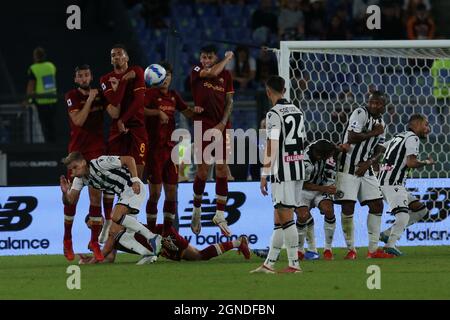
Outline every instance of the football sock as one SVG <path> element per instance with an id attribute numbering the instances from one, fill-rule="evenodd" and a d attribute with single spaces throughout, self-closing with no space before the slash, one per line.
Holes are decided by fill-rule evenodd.
<path id="1" fill-rule="evenodd" d="M 404 231 L 409 221 L 409 214 L 405 212 L 397 212 L 395 216 L 395 221 L 392 227 L 391 233 L 388 240 L 387 247 L 395 247 L 396 243 L 400 238 Z"/>
<path id="2" fill-rule="evenodd" d="M 203 193 L 205 189 L 206 180 L 203 180 L 196 176 L 194 182 L 193 186 L 194 196 L 194 207 L 201 207 L 201 205 Z"/>
<path id="3" fill-rule="evenodd" d="M 341 214 L 341 220 L 342 228 L 347 247 L 349 249 L 354 250 L 354 228 L 353 215 L 346 215 L 342 213 Z"/>
<path id="4" fill-rule="evenodd" d="M 156 225 L 158 208 L 157 210 L 157 202 L 150 201 L 150 198 L 147 202 L 146 207 L 147 225 L 150 230 L 154 230 L 154 229 Z"/>
<path id="5" fill-rule="evenodd" d="M 91 233 L 91 242 L 98 242 L 98 237 L 101 231 L 102 227 L 102 220 L 101 207 L 97 206 L 92 206 L 92 204 L 89 208 L 89 217 Z"/>
<path id="6" fill-rule="evenodd" d="M 150 231 L 143 225 L 134 218 L 127 215 L 123 215 L 122 217 L 117 223 L 132 231 L 143 235 L 147 240 L 155 237 L 155 234 Z"/>
<path id="7" fill-rule="evenodd" d="M 111 220 L 111 214 L 113 206 L 114 199 L 114 195 L 104 194 L 103 197 L 103 208 L 104 212 L 105 220 Z"/>
<path id="8" fill-rule="evenodd" d="M 72 238 L 72 228 L 74 217 L 76 213 L 76 206 L 74 205 L 64 205 L 64 240 L 71 240 Z"/>
<path id="9" fill-rule="evenodd" d="M 216 177 L 216 201 L 217 211 L 224 211 L 227 202 L 228 188 L 227 181 L 227 177 L 223 177 L 223 178 Z"/>
<path id="10" fill-rule="evenodd" d="M 417 211 L 410 211 L 410 218 L 408 223 L 407 226 L 409 226 L 419 221 L 428 213 L 428 209 L 424 206 L 422 208 Z"/>
<path id="11" fill-rule="evenodd" d="M 315 239 L 314 220 L 312 216 L 307 220 L 306 237 L 306 238 L 308 245 L 308 250 L 313 252 L 317 252 L 316 244 Z"/>
<path id="12" fill-rule="evenodd" d="M 134 233 L 126 232 L 122 232 L 124 233 L 119 234 L 117 240 L 120 245 L 140 255 L 151 255 L 153 251 L 151 251 L 144 246 L 135 239 Z"/>
<path id="13" fill-rule="evenodd" d="M 379 237 L 381 226 L 381 222 L 382 214 L 380 213 L 371 213 L 369 212 L 367 219 L 367 226 L 369 242 L 368 249 L 369 252 L 374 252 L 378 249 L 378 245 Z"/>
<path id="14" fill-rule="evenodd" d="M 304 247 L 306 238 L 307 228 L 307 223 L 302 223 L 298 221 L 297 221 L 296 225 L 298 234 L 298 240 L 299 238 L 298 245 L 298 250 L 302 252 L 304 252 Z"/>
<path id="15" fill-rule="evenodd" d="M 273 268 L 275 264 L 278 259 L 281 249 L 282 248 L 284 239 L 283 238 L 283 231 L 280 224 L 275 224 L 274 227 L 270 244 L 268 255 L 264 263 L 264 264 L 273 269 Z"/>
<path id="16" fill-rule="evenodd" d="M 332 244 L 334 236 L 336 225 L 336 218 L 334 217 L 330 219 L 325 216 L 324 221 L 325 244 L 324 249 L 328 249 L 331 250 L 332 248 Z"/>
<path id="17" fill-rule="evenodd" d="M 204 249 L 200 251 L 201 256 L 203 261 L 204 260 L 208 260 L 214 257 L 216 257 L 234 248 L 233 244 L 231 241 L 227 242 L 211 245 Z"/>
<path id="18" fill-rule="evenodd" d="M 299 268 L 298 253 L 298 233 L 296 229 L 295 223 L 292 219 L 292 221 L 285 223 L 282 227 L 284 239 L 284 243 L 286 247 L 289 262 L 289 266 L 295 268 Z"/>
<path id="19" fill-rule="evenodd" d="M 164 203 L 163 211 L 164 213 L 164 230 L 169 230 L 172 225 L 175 218 L 176 204 L 176 202 L 175 201 L 171 201 L 165 200 Z"/>

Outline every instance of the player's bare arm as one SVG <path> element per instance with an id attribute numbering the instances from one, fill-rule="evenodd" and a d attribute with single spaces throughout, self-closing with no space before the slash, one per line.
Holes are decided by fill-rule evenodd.
<path id="1" fill-rule="evenodd" d="M 222 131 L 225 129 L 226 125 L 230 118 L 231 114 L 233 110 L 233 93 L 227 93 L 226 96 L 225 104 L 224 115 L 221 121 L 216 127 L 218 129 Z"/>
<path id="2" fill-rule="evenodd" d="M 120 111 L 121 109 L 120 104 L 117 106 L 111 105 L 113 104 L 108 104 L 107 108 L 106 109 L 107 113 L 109 114 L 112 119 L 118 119 L 120 115 Z"/>
<path id="3" fill-rule="evenodd" d="M 129 156 L 120 156 L 120 159 L 122 166 L 126 166 L 129 170 L 131 174 L 131 179 L 133 183 L 132 188 L 135 193 L 138 194 L 140 193 L 140 187 L 136 164 L 134 158 Z"/>
<path id="4" fill-rule="evenodd" d="M 373 137 L 375 137 L 384 133 L 384 126 L 378 123 L 374 125 L 372 130 L 368 132 L 365 132 L 357 133 L 353 131 L 349 131 L 347 143 L 352 144 L 356 144 L 369 139 Z"/>
<path id="5" fill-rule="evenodd" d="M 431 156 L 427 159 L 425 160 L 419 160 L 416 155 L 409 155 L 407 158 L 407 162 L 406 164 L 408 168 L 419 168 L 427 165 L 431 165 L 435 164 L 435 162 Z"/>
<path id="6" fill-rule="evenodd" d="M 163 124 L 168 123 L 169 119 L 169 116 L 163 111 L 158 109 L 154 109 L 144 108 L 144 114 L 147 118 L 147 116 L 154 117 L 156 116 L 160 118 L 160 122 Z"/>
<path id="7" fill-rule="evenodd" d="M 67 205 L 71 205 L 77 202 L 80 194 L 80 190 L 71 189 L 71 183 L 67 180 L 65 176 L 61 175 L 63 176 L 60 176 L 60 186 L 62 193 L 62 199 L 64 204 Z"/>
<path id="8" fill-rule="evenodd" d="M 363 176 L 368 169 L 373 165 L 378 163 L 382 157 L 386 149 L 381 145 L 377 145 L 374 150 L 374 152 L 373 156 L 366 161 L 359 162 L 357 166 L 359 168 L 355 171 L 355 175 L 359 176 Z"/>
<path id="9" fill-rule="evenodd" d="M 233 59 L 233 55 L 234 55 L 232 51 L 227 51 L 223 60 L 215 64 L 210 68 L 206 68 L 201 70 L 199 74 L 200 78 L 213 78 L 218 76 L 224 69 L 227 64 Z"/>
<path id="10" fill-rule="evenodd" d="M 313 191 L 317 191 L 322 193 L 331 194 L 336 194 L 337 190 L 335 185 L 319 185 L 307 182 L 304 182 L 303 187 L 304 190 Z"/>
<path id="11" fill-rule="evenodd" d="M 91 110 L 92 104 L 98 94 L 98 90 L 96 89 L 90 89 L 89 91 L 89 95 L 84 105 L 81 110 L 77 110 L 69 113 L 71 119 L 76 126 L 81 127 L 83 126 L 88 117 Z"/>

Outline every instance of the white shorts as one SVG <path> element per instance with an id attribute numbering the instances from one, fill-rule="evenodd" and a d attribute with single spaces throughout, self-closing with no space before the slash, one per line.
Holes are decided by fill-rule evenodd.
<path id="1" fill-rule="evenodd" d="M 413 202 L 420 200 L 415 197 L 407 191 L 404 186 L 394 185 L 385 185 L 381 186 L 381 190 L 384 197 L 390 208 L 390 212 L 394 213 L 401 212 L 408 212 L 409 204 Z"/>
<path id="2" fill-rule="evenodd" d="M 290 208 L 295 208 L 299 207 L 300 201 L 300 195 L 302 191 L 303 185 L 303 181 L 284 181 L 286 182 L 271 183 L 272 201 L 275 208 L 279 206 Z"/>
<path id="3" fill-rule="evenodd" d="M 135 214 L 138 213 L 143 203 L 146 199 L 146 190 L 145 186 L 142 181 L 139 180 L 140 186 L 140 193 L 136 195 L 131 187 L 126 187 L 124 191 L 120 195 L 117 204 L 120 204 L 126 206 L 132 210 L 131 214 Z"/>
<path id="4" fill-rule="evenodd" d="M 341 172 L 337 172 L 336 183 L 337 192 L 335 196 L 335 201 L 342 201 L 346 200 L 353 201 L 358 201 L 362 203 L 372 200 L 381 199 L 383 198 L 380 188 L 379 182 L 375 176 L 366 176 L 360 177 Z"/>
<path id="5" fill-rule="evenodd" d="M 303 190 L 300 195 L 300 203 L 299 207 L 309 207 L 307 208 L 319 207 L 319 203 L 324 200 L 328 200 L 332 201 L 332 198 L 328 194 L 317 191 L 315 191 Z"/>

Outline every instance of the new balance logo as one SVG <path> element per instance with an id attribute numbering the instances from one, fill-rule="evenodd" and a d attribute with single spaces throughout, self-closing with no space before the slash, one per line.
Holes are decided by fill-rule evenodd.
<path id="1" fill-rule="evenodd" d="M 3 206 L 0 203 L 0 231 L 20 231 L 26 229 L 30 225 L 32 221 L 32 217 L 30 213 L 36 208 L 38 202 L 36 198 L 31 196 L 10 196 L 7 201 Z"/>
<path id="2" fill-rule="evenodd" d="M 226 219 L 229 226 L 233 224 L 239 220 L 241 213 L 239 209 L 245 202 L 246 198 L 245 194 L 241 192 L 228 192 L 228 203 L 232 203 L 232 205 L 227 205 L 225 208 L 225 213 L 227 213 Z M 215 225 L 212 221 L 216 211 L 216 201 L 215 197 L 213 200 L 208 199 L 208 193 L 204 193 L 202 201 L 202 214 L 201 218 L 203 227 L 215 227 Z M 189 214 L 180 217 L 180 223 L 179 227 L 185 227 L 190 228 L 191 221 L 193 208 L 193 203 L 192 199 L 189 203 L 189 207 L 185 208 L 184 212 Z M 181 223 L 185 221 L 189 223 Z"/>

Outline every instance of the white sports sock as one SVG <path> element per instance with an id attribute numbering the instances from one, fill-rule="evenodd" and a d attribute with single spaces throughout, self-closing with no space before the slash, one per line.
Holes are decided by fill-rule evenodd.
<path id="1" fill-rule="evenodd" d="M 274 266 L 277 260 L 283 245 L 283 231 L 280 225 L 275 225 L 272 235 L 269 252 L 264 264 L 273 269 Z"/>
<path id="2" fill-rule="evenodd" d="M 332 244 L 334 236 L 336 225 L 336 220 L 335 218 L 331 219 L 327 219 L 325 216 L 324 221 L 324 226 L 325 240 L 325 244 L 324 249 L 332 250 Z"/>
<path id="3" fill-rule="evenodd" d="M 153 253 L 152 252 L 138 242 L 134 237 L 134 233 L 126 232 L 124 232 L 120 237 L 118 242 L 124 247 L 128 249 L 141 255 L 150 255 Z"/>
<path id="4" fill-rule="evenodd" d="M 407 227 L 419 221 L 428 213 L 428 209 L 425 207 L 415 212 L 411 211 L 409 211 L 410 215 L 410 217 Z"/>
<path id="5" fill-rule="evenodd" d="M 389 247 L 395 247 L 396 243 L 400 238 L 404 231 L 409 221 L 409 214 L 405 212 L 397 212 L 395 216 L 396 219 L 394 225 L 393 223 L 392 229 L 387 245 Z"/>
<path id="6" fill-rule="evenodd" d="M 316 243 L 315 240 L 315 236 L 314 221 L 313 217 L 310 217 L 307 222 L 307 227 L 306 238 L 308 245 L 308 250 L 317 253 Z"/>
<path id="7" fill-rule="evenodd" d="M 353 215 L 349 216 L 345 215 L 341 212 L 341 220 L 342 228 L 347 247 L 349 249 L 355 250 L 354 249 L 354 228 Z"/>
<path id="8" fill-rule="evenodd" d="M 428 209 L 425 207 L 415 212 L 409 210 L 409 213 L 410 217 L 407 225 L 405 226 L 408 227 L 419 221 L 428 213 Z M 386 230 L 382 232 L 385 236 L 389 237 L 392 229 L 392 226 Z"/>
<path id="9" fill-rule="evenodd" d="M 304 248 L 306 237 L 307 230 L 307 226 L 306 223 L 302 223 L 298 222 L 297 221 L 296 226 L 298 234 L 298 250 L 304 253 Z"/>
<path id="10" fill-rule="evenodd" d="M 147 239 L 151 239 L 151 238 L 155 237 L 155 234 L 151 232 L 143 225 L 134 218 L 127 215 L 125 215 L 121 220 L 120 224 L 126 228 L 142 235 Z"/>
<path id="11" fill-rule="evenodd" d="M 380 213 L 369 213 L 367 219 L 367 223 L 368 237 L 369 241 L 368 250 L 369 252 L 373 252 L 377 250 L 378 249 L 378 245 L 379 237 L 381 226 L 381 220 L 382 214 Z"/>
<path id="12" fill-rule="evenodd" d="M 287 254 L 289 262 L 289 266 L 295 268 L 299 268 L 298 253 L 298 233 L 296 229 L 295 222 L 291 221 L 283 225 L 284 244 L 285 244 L 287 250 Z"/>

